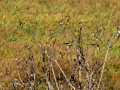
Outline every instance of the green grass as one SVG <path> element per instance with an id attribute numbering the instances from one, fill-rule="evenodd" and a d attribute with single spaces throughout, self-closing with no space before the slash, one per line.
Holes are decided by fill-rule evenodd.
<path id="1" fill-rule="evenodd" d="M 59 36 L 60 37 L 64 36 L 60 34 L 62 32 L 57 22 L 58 21 L 62 18 L 62 13 L 65 17 L 65 15 L 70 15 L 71 19 L 71 25 L 74 32 L 78 32 L 77 31 L 79 27 L 79 22 L 82 21 L 84 25 L 83 30 L 84 28 L 84 33 L 88 33 L 88 35 L 90 31 L 94 31 L 94 33 L 96 29 L 96 25 L 101 26 L 102 22 L 105 22 L 105 28 L 107 28 L 106 32 L 110 29 L 109 27 L 113 26 L 118 18 L 118 13 L 114 12 L 119 8 L 119 4 L 120 2 L 116 1 L 115 2 L 113 1 L 105 3 L 103 3 L 99 1 L 93 2 L 95 1 L 90 1 L 86 2 L 86 0 L 81 2 L 77 1 L 77 0 L 75 1 L 78 2 L 80 3 L 75 3 L 75 2 L 74 0 L 72 1 L 67 0 L 63 1 L 59 1 L 54 3 L 49 3 L 53 1 L 49 0 L 47 0 L 43 2 L 41 1 L 35 1 L 33 2 L 32 0 L 28 1 L 16 1 L 12 3 L 6 0 L 0 2 L 1 8 L 0 7 L 1 15 L 0 23 L 1 29 L 3 26 L 9 29 L 10 31 L 15 27 L 22 32 L 20 36 L 19 34 L 19 38 L 22 38 L 23 40 L 20 41 L 26 41 L 33 42 L 33 40 L 27 39 L 28 38 L 26 37 L 30 37 L 29 33 L 25 30 L 28 29 L 30 33 L 32 29 L 33 30 L 36 36 L 37 40 L 40 39 L 44 38 L 44 37 L 43 33 L 47 33 L 48 37 L 50 36 L 49 30 L 52 29 L 57 33 L 53 36 L 55 37 Z M 8 40 L 9 42 L 17 38 L 17 42 L 19 42 L 19 40 L 17 36 L 16 38 L 16 34 L 12 33 L 9 35 L 8 36 Z M 26 23 L 25 24 L 22 28 L 18 26 L 19 24 L 19 20 L 20 20 Z M 37 22 L 38 24 L 36 25 L 30 22 Z M 78 6 L 82 6 L 82 8 L 79 8 L 78 10 Z M 3 5 L 7 4 L 7 6 L 6 7 Z M 113 4 L 115 3 L 119 3 L 117 5 L 115 4 Z M 27 38 L 24 39 L 23 38 L 24 36 Z M 93 3 L 94 5 L 90 4 Z M 72 4 L 72 5 L 69 4 L 73 3 Z M 102 1 L 105 2 L 107 1 Z M 114 3 L 111 3 L 112 2 L 114 2 Z"/>

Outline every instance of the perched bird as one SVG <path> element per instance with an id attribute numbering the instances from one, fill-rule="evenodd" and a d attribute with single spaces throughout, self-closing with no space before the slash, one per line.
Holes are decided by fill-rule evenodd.
<path id="1" fill-rule="evenodd" d="M 14 58 L 17 62 L 18 59 L 15 57 Z"/>
<path id="2" fill-rule="evenodd" d="M 46 42 L 46 44 L 49 48 L 51 45 Z"/>
<path id="3" fill-rule="evenodd" d="M 60 58 L 64 58 L 62 57 L 66 54 L 64 52 L 63 56 L 60 51 L 60 56 L 59 54 Z"/>
<path id="4" fill-rule="evenodd" d="M 105 30 L 105 28 L 104 27 L 100 27 L 101 30 Z"/>
<path id="5" fill-rule="evenodd" d="M 59 23 L 61 27 L 63 24 L 62 22 Z"/>
<path id="6" fill-rule="evenodd" d="M 91 32 L 91 36 L 94 37 L 95 36 L 93 32 Z"/>
<path id="7" fill-rule="evenodd" d="M 79 23 L 82 28 L 83 26 L 83 24 L 81 22 Z"/>
<path id="8" fill-rule="evenodd" d="M 80 50 L 78 49 L 75 50 L 78 52 L 80 52 Z"/>
<path id="9" fill-rule="evenodd" d="M 117 37 L 120 37 L 120 30 L 118 28 L 117 31 Z"/>
<path id="10" fill-rule="evenodd" d="M 13 58 L 17 61 L 19 59 L 15 58 Z"/>
<path id="11" fill-rule="evenodd" d="M 92 44 L 90 45 L 95 45 L 97 48 L 99 52 L 100 50 L 100 46 L 97 44 Z"/>
<path id="12" fill-rule="evenodd" d="M 55 33 L 55 31 L 54 33 L 52 29 L 50 29 L 50 30 L 52 34 Z"/>
<path id="13" fill-rule="evenodd" d="M 68 22 L 70 19 L 70 17 L 65 16 Z"/>
<path id="14" fill-rule="evenodd" d="M 67 46 L 66 50 L 67 50 L 73 45 L 69 43 L 65 43 L 62 45 L 66 44 Z"/>
<path id="15" fill-rule="evenodd" d="M 41 48 L 41 43 L 39 41 L 39 45 Z"/>
<path id="16" fill-rule="evenodd" d="M 79 47 L 76 47 L 76 51 L 79 53 L 81 48 L 82 47 L 77 46 Z"/>
<path id="17" fill-rule="evenodd" d="M 92 32 L 91 31 L 91 35 L 93 38 L 94 39 L 98 40 L 96 41 L 100 41 L 102 40 L 97 37 L 94 36 L 96 35 Z"/>
<path id="18" fill-rule="evenodd" d="M 32 47 L 26 45 L 25 47 L 29 49 Z"/>
<path id="19" fill-rule="evenodd" d="M 26 24 L 20 21 L 19 22 L 19 26 L 23 27 L 23 24 Z"/>

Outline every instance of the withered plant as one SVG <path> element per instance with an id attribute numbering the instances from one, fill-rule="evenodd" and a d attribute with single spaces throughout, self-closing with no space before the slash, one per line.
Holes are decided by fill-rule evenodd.
<path id="1" fill-rule="evenodd" d="M 69 41 L 64 43 L 61 46 L 64 44 L 68 48 L 64 49 L 66 50 L 65 54 L 64 52 L 58 52 L 55 46 L 56 42 L 60 42 L 55 38 L 54 39 L 52 35 L 56 33 L 51 31 L 50 38 L 50 45 L 43 46 L 43 42 L 38 43 L 33 33 L 31 33 L 36 43 L 41 54 L 39 63 L 36 66 L 35 61 L 33 54 L 31 53 L 27 59 L 21 59 L 19 60 L 15 59 L 16 61 L 16 68 L 15 66 L 18 76 L 19 80 L 15 80 L 11 73 L 12 73 L 10 68 L 8 64 L 5 69 L 6 69 L 6 73 L 10 78 L 12 82 L 11 82 L 14 89 L 15 90 L 23 89 L 28 90 L 78 90 L 99 90 L 99 89 L 103 90 L 107 90 L 107 78 L 102 81 L 103 76 L 109 49 L 117 42 L 120 36 L 118 25 L 116 26 L 117 31 L 117 38 L 113 44 L 111 44 L 111 42 L 116 34 L 116 30 L 114 30 L 114 34 L 112 34 L 112 30 L 110 29 L 111 34 L 109 40 L 110 38 L 110 41 L 106 40 L 106 36 L 105 32 L 104 23 L 103 23 L 101 28 L 99 31 L 98 25 L 95 33 L 91 32 L 91 36 L 90 38 L 87 34 L 87 37 L 85 41 L 85 35 L 83 30 L 84 26 L 81 21 L 80 24 L 79 22 L 80 27 L 77 32 L 73 31 L 71 26 L 70 17 L 66 16 L 65 18 L 67 25 L 68 23 L 68 29 L 63 21 L 64 19 L 62 15 L 62 20 L 59 21 L 61 22 L 58 22 L 61 27 L 62 31 L 67 39 Z M 70 73 L 68 74 L 67 74 L 65 69 L 63 69 L 58 61 L 58 59 L 60 59 L 66 61 L 66 66 L 70 68 L 67 68 Z M 96 52 L 97 54 L 101 53 L 101 47 L 105 48 L 106 52 L 102 61 L 98 54 L 96 57 Z M 7 89 L 9 90 L 9 87 L 6 87 L 1 84 L 0 84 L 1 89 Z M 24 74 L 24 78 L 22 78 L 19 69 L 23 69 L 22 70 Z M 70 57 L 70 59 L 65 60 L 67 59 L 64 56 L 68 53 Z M 41 67 L 41 74 L 38 74 L 37 70 L 40 69 Z M 72 48 L 74 49 L 69 52 L 67 51 Z M 67 33 L 69 30 L 71 33 L 71 35 Z M 20 62 L 24 62 L 23 66 L 22 64 L 21 66 Z M 103 34 L 101 38 L 101 33 Z M 57 72 L 55 70 L 56 68 Z"/>

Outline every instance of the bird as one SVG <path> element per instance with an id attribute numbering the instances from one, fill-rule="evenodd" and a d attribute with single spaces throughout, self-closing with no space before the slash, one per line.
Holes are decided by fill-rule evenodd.
<path id="1" fill-rule="evenodd" d="M 94 37 L 95 36 L 93 32 L 91 32 L 91 36 Z"/>
<path id="2" fill-rule="evenodd" d="M 70 17 L 65 16 L 68 22 L 70 19 Z"/>
<path id="3" fill-rule="evenodd" d="M 32 47 L 27 45 L 25 47 L 29 49 Z"/>
<path id="4" fill-rule="evenodd" d="M 65 54 L 66 53 L 62 54 L 61 55 L 61 51 L 59 56 L 61 57 L 59 58 L 63 58 L 63 57 Z"/>
<path id="5" fill-rule="evenodd" d="M 118 28 L 117 31 L 117 37 L 120 37 L 120 30 Z"/>
<path id="6" fill-rule="evenodd" d="M 17 62 L 18 59 L 15 57 L 14 58 Z"/>
<path id="7" fill-rule="evenodd" d="M 91 36 L 98 41 L 100 41 L 102 40 L 97 37 L 94 36 L 96 35 L 92 32 L 91 31 Z"/>
<path id="8" fill-rule="evenodd" d="M 78 49 L 75 50 L 78 52 L 80 52 L 80 50 Z"/>
<path id="9" fill-rule="evenodd" d="M 23 22 L 19 20 L 19 26 L 23 27 L 23 24 L 26 24 L 24 23 Z"/>
<path id="10" fill-rule="evenodd" d="M 41 48 L 41 43 L 39 41 L 39 45 Z"/>
<path id="11" fill-rule="evenodd" d="M 50 29 L 50 30 L 52 34 L 55 33 L 55 31 L 54 33 L 52 29 Z"/>
<path id="12" fill-rule="evenodd" d="M 81 22 L 79 23 L 82 28 L 83 26 L 83 24 Z"/>
<path id="13" fill-rule="evenodd" d="M 46 44 L 49 48 L 51 45 L 52 44 L 48 44 L 46 41 Z"/>
<path id="14" fill-rule="evenodd" d="M 61 27 L 63 24 L 62 22 L 59 23 Z"/>
<path id="15" fill-rule="evenodd" d="M 105 30 L 105 28 L 101 26 L 100 28 L 101 30 Z"/>
<path id="16" fill-rule="evenodd" d="M 67 45 L 66 51 L 67 50 L 73 45 L 69 43 L 65 43 L 63 45 L 67 44 L 65 45 Z"/>
<path id="17" fill-rule="evenodd" d="M 95 45 L 97 48 L 99 52 L 100 50 L 100 46 L 97 44 L 92 44 L 90 45 Z"/>

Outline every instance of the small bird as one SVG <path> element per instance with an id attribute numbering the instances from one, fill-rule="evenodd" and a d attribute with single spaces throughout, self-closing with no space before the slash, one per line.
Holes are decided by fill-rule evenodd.
<path id="1" fill-rule="evenodd" d="M 59 23 L 61 27 L 63 24 L 62 22 Z"/>
<path id="2" fill-rule="evenodd" d="M 41 43 L 39 41 L 39 45 L 41 48 Z"/>
<path id="3" fill-rule="evenodd" d="M 26 45 L 25 47 L 29 49 L 32 48 L 30 46 Z"/>
<path id="4" fill-rule="evenodd" d="M 23 24 L 26 24 L 20 21 L 19 22 L 19 26 L 23 27 Z"/>
<path id="5" fill-rule="evenodd" d="M 105 30 L 105 28 L 101 26 L 100 28 L 101 30 Z"/>
<path id="6" fill-rule="evenodd" d="M 68 22 L 70 19 L 70 17 L 65 16 Z"/>
<path id="7" fill-rule="evenodd" d="M 55 31 L 54 33 L 52 29 L 50 29 L 50 30 L 52 34 L 55 33 Z"/>
<path id="8" fill-rule="evenodd" d="M 117 31 L 117 37 L 120 37 L 120 30 L 118 28 Z"/>
<path id="9" fill-rule="evenodd" d="M 97 48 L 99 52 L 100 50 L 100 46 L 97 44 L 92 44 L 90 45 L 95 45 Z"/>
<path id="10" fill-rule="evenodd" d="M 82 28 L 83 26 L 83 24 L 81 22 L 79 23 Z"/>
<path id="11" fill-rule="evenodd" d="M 66 50 L 67 50 L 73 45 L 69 43 L 65 43 L 62 45 L 66 44 L 67 46 Z"/>
<path id="12" fill-rule="evenodd" d="M 80 50 L 78 49 L 75 50 L 78 52 L 80 52 Z"/>
<path id="13" fill-rule="evenodd" d="M 15 57 L 14 58 L 17 62 L 18 59 Z"/>
<path id="14" fill-rule="evenodd" d="M 91 32 L 91 36 L 94 37 L 95 36 L 93 32 Z"/>
<path id="15" fill-rule="evenodd" d="M 100 41 L 102 40 L 97 37 L 94 36 L 96 35 L 92 32 L 91 31 L 91 35 L 93 38 L 94 39 L 98 40 L 96 41 Z"/>
<path id="16" fill-rule="evenodd" d="M 46 44 L 49 48 L 51 45 L 46 42 Z"/>
<path id="17" fill-rule="evenodd" d="M 66 54 L 64 52 L 63 56 L 60 51 L 60 56 L 59 54 L 60 58 L 64 58 L 62 57 Z"/>

